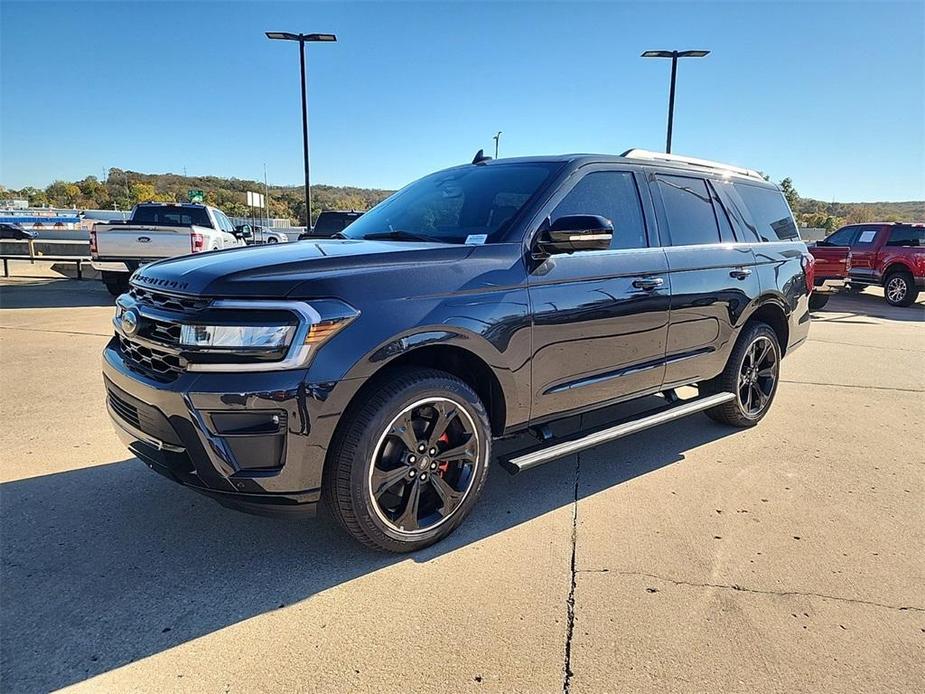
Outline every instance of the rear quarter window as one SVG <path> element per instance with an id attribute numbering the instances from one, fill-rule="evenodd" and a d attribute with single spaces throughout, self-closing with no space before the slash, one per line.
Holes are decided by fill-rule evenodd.
<path id="1" fill-rule="evenodd" d="M 736 191 L 747 207 L 756 226 L 755 231 L 762 241 L 795 240 L 800 238 L 790 209 L 782 193 L 774 188 L 759 186 L 736 182 L 734 186 Z"/>

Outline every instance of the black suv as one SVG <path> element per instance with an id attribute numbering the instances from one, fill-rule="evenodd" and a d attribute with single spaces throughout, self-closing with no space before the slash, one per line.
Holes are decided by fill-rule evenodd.
<path id="1" fill-rule="evenodd" d="M 396 193 L 330 240 L 229 250 L 156 262 L 138 270 L 117 302 L 114 337 L 104 351 L 103 368 L 111 418 L 132 452 L 154 469 L 231 507 L 274 515 L 312 511 L 322 498 L 346 531 L 368 546 L 406 552 L 429 545 L 451 532 L 470 511 L 485 483 L 493 439 L 531 428 L 542 442 L 498 462 L 513 472 L 698 411 L 733 426 L 753 426 L 767 414 L 778 385 L 780 359 L 808 338 L 812 262 L 781 192 L 754 171 L 633 149 L 621 156 L 574 155 L 475 162 L 429 175 Z M 562 439 L 549 439 L 550 420 L 653 394 L 661 405 L 634 418 Z M 675 388 L 696 384 L 698 396 L 680 400 Z"/>

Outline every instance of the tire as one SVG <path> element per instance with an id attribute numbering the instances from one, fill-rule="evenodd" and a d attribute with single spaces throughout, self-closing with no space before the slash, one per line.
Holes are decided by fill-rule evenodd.
<path id="1" fill-rule="evenodd" d="M 827 293 L 814 292 L 809 296 L 809 308 L 812 310 L 818 310 L 823 308 L 828 303 L 830 295 Z"/>
<path id="2" fill-rule="evenodd" d="M 378 550 L 400 553 L 422 549 L 446 537 L 464 520 L 479 497 L 487 478 L 491 449 L 491 431 L 487 413 L 477 394 L 464 382 L 445 372 L 429 369 L 402 369 L 378 385 L 355 410 L 349 411 L 332 444 L 323 482 L 323 499 L 337 521 L 358 542 Z M 434 430 L 439 425 L 443 432 Z"/>
<path id="3" fill-rule="evenodd" d="M 738 427 L 750 427 L 756 425 L 768 412 L 773 402 L 779 381 L 779 372 L 781 353 L 777 335 L 769 325 L 759 321 L 755 321 L 746 325 L 730 355 L 724 370 L 719 376 L 704 384 L 706 392 L 732 392 L 736 394 L 735 399 L 706 411 L 707 415 L 716 421 Z M 760 355 L 756 371 L 753 363 L 756 355 Z M 765 346 L 770 351 L 764 352 Z M 760 390 L 761 396 L 756 395 Z"/>
<path id="4" fill-rule="evenodd" d="M 913 276 L 907 272 L 898 271 L 889 274 L 884 282 L 884 293 L 887 303 L 893 306 L 903 307 L 907 307 L 913 304 L 917 299 L 919 290 L 916 288 Z"/>
<path id="5" fill-rule="evenodd" d="M 277 239 L 273 237 L 269 237 L 265 240 L 267 244 L 274 244 L 279 243 Z"/>
<path id="6" fill-rule="evenodd" d="M 125 293 L 129 290 L 129 275 L 125 273 L 106 271 L 101 271 L 101 278 L 107 289 L 113 297 L 117 297 Z"/>

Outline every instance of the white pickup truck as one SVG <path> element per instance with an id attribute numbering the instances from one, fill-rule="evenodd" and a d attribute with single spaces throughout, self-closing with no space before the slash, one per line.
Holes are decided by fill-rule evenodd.
<path id="1" fill-rule="evenodd" d="M 127 221 L 96 225 L 90 233 L 91 265 L 101 273 L 101 279 L 114 297 L 127 291 L 129 277 L 138 267 L 155 260 L 187 254 L 204 252 L 245 245 L 245 241 L 226 215 L 214 207 L 192 203 L 143 203 L 133 207 L 131 218 Z"/>

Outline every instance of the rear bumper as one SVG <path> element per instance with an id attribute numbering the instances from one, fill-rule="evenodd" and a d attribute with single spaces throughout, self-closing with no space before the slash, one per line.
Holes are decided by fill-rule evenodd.
<path id="1" fill-rule="evenodd" d="M 103 373 L 107 396 L 107 407 L 117 434 L 134 455 L 160 474 L 232 508 L 253 513 L 276 516 L 312 515 L 319 500 L 325 456 L 339 417 L 357 384 L 349 380 L 336 384 L 305 384 L 305 371 L 285 371 L 269 373 L 182 373 L 171 382 L 160 382 L 136 371 L 123 358 L 115 339 L 103 351 Z"/>
<path id="2" fill-rule="evenodd" d="M 814 286 L 814 292 L 825 293 L 833 293 L 845 288 L 846 282 L 844 278 L 829 278 L 827 279 L 816 279 Z"/>
<path id="3" fill-rule="evenodd" d="M 98 271 L 102 271 L 126 273 L 130 273 L 132 270 L 127 266 L 125 262 L 117 261 L 113 261 L 91 260 L 90 263 L 93 268 Z"/>

